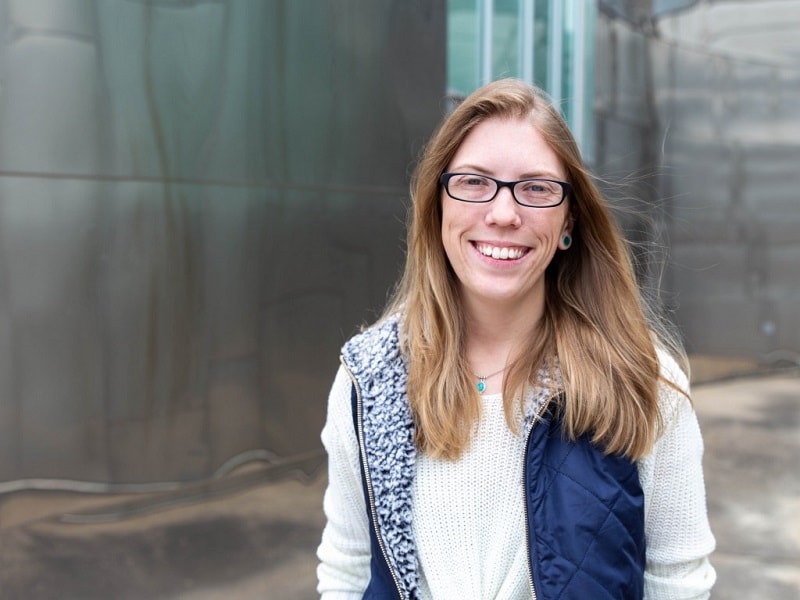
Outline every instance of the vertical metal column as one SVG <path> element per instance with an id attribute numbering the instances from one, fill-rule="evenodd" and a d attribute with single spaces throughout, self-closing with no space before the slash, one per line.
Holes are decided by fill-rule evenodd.
<path id="1" fill-rule="evenodd" d="M 519 7 L 519 51 L 520 55 L 519 64 L 519 74 L 522 79 L 530 83 L 534 83 L 534 46 L 535 0 L 520 0 Z"/>
<path id="2" fill-rule="evenodd" d="M 564 5 L 563 0 L 550 0 L 549 5 L 549 21 L 548 30 L 551 37 L 551 42 L 548 46 L 548 73 L 547 82 L 548 92 L 556 105 L 561 101 L 562 95 L 563 40 L 563 9 Z"/>
<path id="3" fill-rule="evenodd" d="M 480 39 L 479 46 L 479 81 L 482 86 L 492 81 L 493 71 L 493 30 L 494 0 L 479 0 L 479 6 L 480 10 L 475 12 L 479 22 Z"/>
<path id="4" fill-rule="evenodd" d="M 586 77 L 586 68 L 584 61 L 586 46 L 587 21 L 586 16 L 586 0 L 572 0 L 571 5 L 573 32 L 573 42 L 571 99 L 571 128 L 580 148 L 585 149 L 586 127 L 584 108 L 586 99 L 585 81 Z"/>

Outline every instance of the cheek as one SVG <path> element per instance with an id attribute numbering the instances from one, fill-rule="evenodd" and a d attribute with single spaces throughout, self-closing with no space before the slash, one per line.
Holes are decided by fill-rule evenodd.
<path id="1" fill-rule="evenodd" d="M 549 241 L 558 242 L 564 233 L 569 222 L 566 218 L 559 215 L 541 215 L 545 218 L 538 219 L 534 222 L 530 223 L 530 232 L 542 242 Z"/>
<path id="2" fill-rule="evenodd" d="M 442 207 L 441 226 L 441 238 L 447 243 L 450 238 L 457 236 L 458 232 L 461 228 L 461 217 L 458 210 L 449 203 L 445 202 Z"/>
<path id="3" fill-rule="evenodd" d="M 470 228 L 465 219 L 465 212 L 458 207 L 448 206 L 445 202 L 442 212 L 441 239 L 446 261 L 451 268 L 456 267 L 464 262 L 465 258 L 465 232 Z"/>
<path id="4" fill-rule="evenodd" d="M 458 248 L 458 241 L 457 237 L 453 231 L 451 224 L 443 222 L 441 234 L 442 245 L 444 250 L 445 256 L 448 262 L 452 263 Z"/>

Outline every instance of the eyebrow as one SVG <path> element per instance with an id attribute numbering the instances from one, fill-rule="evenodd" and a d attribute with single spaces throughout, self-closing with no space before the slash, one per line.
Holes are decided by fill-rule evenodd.
<path id="1" fill-rule="evenodd" d="M 464 164 L 448 169 L 449 172 L 470 173 L 480 174 L 489 176 L 493 176 L 489 170 L 472 164 Z M 559 180 L 563 180 L 562 177 L 553 172 L 545 171 L 532 171 L 521 175 L 516 179 L 533 179 L 538 178 Z"/>

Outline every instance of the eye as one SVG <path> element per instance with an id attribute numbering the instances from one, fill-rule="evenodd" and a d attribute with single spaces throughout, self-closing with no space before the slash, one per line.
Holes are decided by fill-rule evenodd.
<path id="1" fill-rule="evenodd" d="M 545 180 L 529 180 L 522 183 L 522 192 L 529 194 L 550 194 L 554 192 L 555 184 L 552 183 Z"/>
<path id="2" fill-rule="evenodd" d="M 541 183 L 537 182 L 527 182 L 527 184 L 523 188 L 527 191 L 544 191 L 545 188 Z"/>
<path id="3" fill-rule="evenodd" d="M 487 186 L 490 181 L 483 177 L 475 175 L 464 175 L 458 177 L 455 182 L 457 185 L 467 187 L 472 187 Z"/>

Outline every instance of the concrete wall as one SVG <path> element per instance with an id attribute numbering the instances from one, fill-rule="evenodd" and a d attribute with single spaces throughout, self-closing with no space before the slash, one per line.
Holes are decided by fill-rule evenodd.
<path id="1" fill-rule="evenodd" d="M 610 10 L 602 13 L 598 24 L 597 63 L 598 168 L 612 177 L 634 173 L 634 181 L 625 191 L 642 202 L 622 199 L 621 205 L 639 212 L 621 216 L 634 240 L 654 241 L 670 251 L 661 299 L 673 313 L 692 353 L 771 359 L 798 357 L 800 342 L 800 136 L 800 2 L 704 1 L 682 10 L 647 19 L 635 12 L 627 20 Z M 656 281 L 663 252 L 652 245 L 643 250 L 646 281 Z"/>

